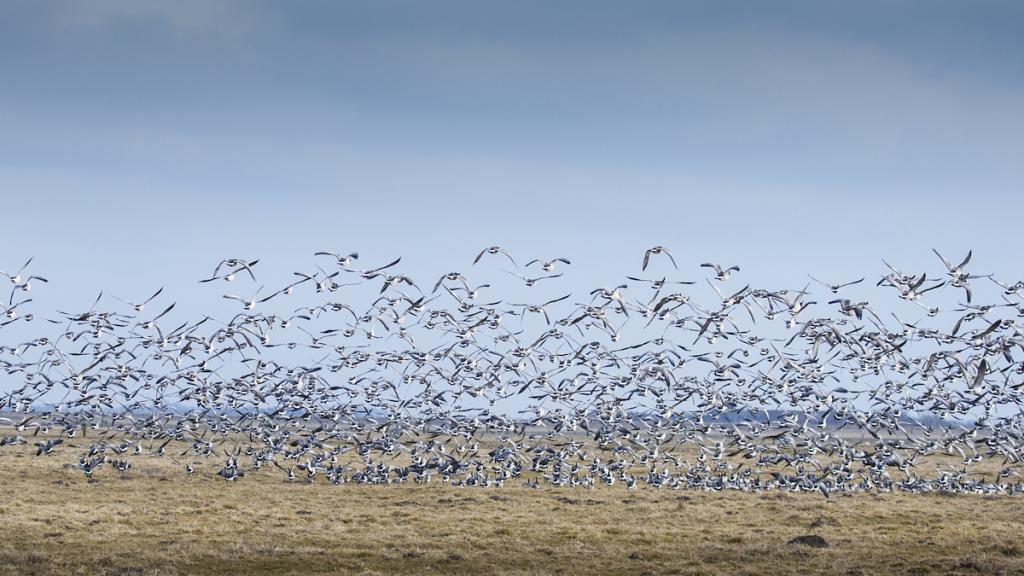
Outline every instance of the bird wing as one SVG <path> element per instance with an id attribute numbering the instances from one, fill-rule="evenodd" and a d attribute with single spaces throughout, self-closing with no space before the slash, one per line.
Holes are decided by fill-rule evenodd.
<path id="1" fill-rule="evenodd" d="M 968 264 L 971 259 L 972 255 L 972 251 L 969 251 L 965 258 L 957 267 L 958 268 L 962 268 Z"/>
<path id="2" fill-rule="evenodd" d="M 937 255 L 947 268 L 947 269 L 951 271 L 954 269 L 951 263 L 946 259 L 934 248 L 932 248 L 932 251 Z"/>

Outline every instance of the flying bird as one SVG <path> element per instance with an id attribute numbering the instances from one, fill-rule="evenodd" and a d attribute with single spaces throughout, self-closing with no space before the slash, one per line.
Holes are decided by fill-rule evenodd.
<path id="1" fill-rule="evenodd" d="M 678 267 L 674 258 L 668 249 L 662 246 L 655 246 L 645 251 L 642 267 L 642 271 L 645 271 L 648 266 L 651 256 L 663 254 L 669 258 L 674 268 L 678 270 Z"/>

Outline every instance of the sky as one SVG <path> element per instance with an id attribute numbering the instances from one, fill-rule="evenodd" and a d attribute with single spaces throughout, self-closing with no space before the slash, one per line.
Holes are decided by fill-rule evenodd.
<path id="1" fill-rule="evenodd" d="M 34 271 L 51 279 L 42 299 L 64 309 L 86 309 L 100 290 L 138 300 L 164 285 L 182 307 L 201 308 L 211 295 L 197 284 L 223 257 L 260 258 L 261 283 L 285 283 L 291 271 L 312 269 L 314 250 L 359 251 L 366 266 L 403 256 L 401 270 L 425 286 L 447 271 L 468 271 L 478 250 L 498 243 L 520 258 L 568 256 L 574 263 L 560 290 L 585 291 L 638 273 L 644 250 L 657 244 L 671 248 L 685 277 L 702 277 L 701 261 L 741 264 L 745 282 L 800 287 L 809 272 L 837 281 L 885 273 L 881 257 L 912 270 L 941 268 L 932 246 L 956 258 L 973 248 L 975 268 L 1015 280 L 1021 276 L 1019 218 L 1024 209 L 1024 5 L 1018 2 L 478 2 L 283 2 L 220 0 L 8 1 L 0 9 L 0 270 L 15 269 L 32 255 Z"/>

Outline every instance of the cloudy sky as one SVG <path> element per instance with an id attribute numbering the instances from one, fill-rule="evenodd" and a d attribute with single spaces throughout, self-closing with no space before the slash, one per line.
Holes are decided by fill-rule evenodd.
<path id="1" fill-rule="evenodd" d="M 753 284 L 794 285 L 810 272 L 837 279 L 883 272 L 882 256 L 912 269 L 939 266 L 931 246 L 957 256 L 973 248 L 978 269 L 1020 277 L 1020 218 L 1024 208 L 1024 4 L 1017 2 L 476 2 L 244 2 L 231 0 L 44 2 L 31 0 L 0 3 L 0 269 L 15 268 L 28 257 L 52 280 L 47 299 L 69 308 L 87 307 L 98 289 L 140 298 L 162 284 L 186 295 L 221 257 L 261 258 L 266 275 L 281 277 L 311 267 L 313 250 L 359 250 L 368 265 L 404 255 L 403 270 L 428 286 L 442 271 L 467 269 L 479 248 L 498 243 L 521 257 L 570 256 L 581 289 L 637 273 L 644 249 L 659 243 L 673 249 L 685 274 L 700 275 L 699 262 L 738 263 Z"/>

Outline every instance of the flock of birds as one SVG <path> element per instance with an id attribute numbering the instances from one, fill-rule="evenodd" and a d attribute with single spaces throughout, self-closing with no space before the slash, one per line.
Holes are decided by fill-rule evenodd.
<path id="1" fill-rule="evenodd" d="M 572 265 L 568 258 L 533 259 L 523 265 L 501 246 L 482 249 L 467 267 L 519 285 L 518 292 L 549 295 L 507 303 L 490 283 L 477 284 L 461 272 L 448 272 L 425 285 L 398 271 L 402 259 L 363 267 L 358 253 L 316 252 L 315 267 L 268 291 L 260 283 L 259 260 L 223 259 L 201 284 L 230 288 L 222 297 L 239 305 L 230 319 L 201 315 L 177 323 L 162 288 L 143 299 L 99 296 L 88 310 L 34 318 L 32 291 L 49 281 L 24 267 L 0 274 L 11 285 L 0 328 L 0 446 L 34 445 L 37 458 L 70 450 L 88 478 L 103 467 L 125 473 L 135 456 L 167 456 L 191 475 L 203 462 L 229 482 L 264 469 L 294 481 L 391 483 L 440 481 L 460 485 L 655 486 L 675 489 L 839 492 L 884 490 L 1021 493 L 1024 383 L 1024 285 L 969 272 L 971 253 L 957 263 L 938 255 L 942 273 L 904 272 L 891 265 L 879 278 L 827 281 L 810 276 L 798 289 L 755 288 L 740 280 L 740 267 L 706 262 L 685 281 L 669 248 L 647 249 L 637 274 L 579 296 L 558 292 L 559 280 Z M 50 327 L 52 334 L 6 344 L 3 334 L 27 334 L 33 322 Z M 879 303 L 847 296 L 868 289 L 888 298 L 884 313 Z M 974 291 L 982 283 L 998 298 L 979 304 Z M 956 304 L 940 307 L 939 295 Z"/>

